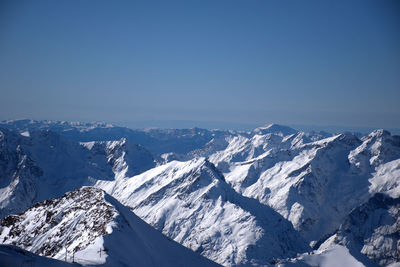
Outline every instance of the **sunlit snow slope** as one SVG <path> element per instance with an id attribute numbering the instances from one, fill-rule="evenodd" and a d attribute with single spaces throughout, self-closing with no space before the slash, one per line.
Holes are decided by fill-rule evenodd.
<path id="1" fill-rule="evenodd" d="M 10 244 L 17 245 L 36 254 L 62 260 L 66 258 L 69 263 L 73 260 L 82 264 L 103 264 L 107 266 L 218 266 L 216 264 L 187 249 L 175 242 L 168 239 L 137 217 L 127 208 L 101 190 L 90 187 L 85 187 L 68 193 L 58 199 L 53 199 L 38 203 L 21 214 L 7 216 L 0 222 L 1 228 L 0 241 L 4 244 Z"/>
<path id="2" fill-rule="evenodd" d="M 226 183 L 221 173 L 209 162 L 203 158 L 199 158 L 186 162 L 174 161 L 131 178 L 112 182 L 100 181 L 96 185 L 112 195 L 124 204 L 132 208 L 135 213 L 157 229 L 176 241 L 195 251 L 217 262 L 227 266 L 234 265 L 260 265 L 265 264 L 277 257 L 288 257 L 293 255 L 297 252 L 305 251 L 308 247 L 289 222 L 269 207 L 260 203 L 253 199 L 241 196 Z"/>

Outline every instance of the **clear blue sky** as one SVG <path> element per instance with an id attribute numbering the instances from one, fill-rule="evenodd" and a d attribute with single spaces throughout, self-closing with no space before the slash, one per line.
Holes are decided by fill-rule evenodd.
<path id="1" fill-rule="evenodd" d="M 72 1 L 8 1 L 0 0 L 0 119 L 24 118 L 91 121 L 100 120 L 142 125 L 170 122 L 172 127 L 181 127 L 180 122 L 201 122 L 202 126 L 222 122 L 234 124 L 264 124 L 270 122 L 285 124 L 333 125 L 400 128 L 400 1 L 375 0 L 317 1 L 279 1 L 275 0 L 253 1 L 218 0 L 206 1 Z"/>

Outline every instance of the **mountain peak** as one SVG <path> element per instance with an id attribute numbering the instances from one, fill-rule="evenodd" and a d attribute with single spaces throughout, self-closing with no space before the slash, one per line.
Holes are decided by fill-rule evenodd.
<path id="1" fill-rule="evenodd" d="M 386 130 L 382 129 L 377 129 L 379 130 L 375 130 L 371 132 L 368 136 L 369 138 L 373 138 L 386 137 L 391 136 L 390 132 Z"/>
<path id="2" fill-rule="evenodd" d="M 15 244 L 27 250 L 43 256 L 70 261 L 91 265 L 104 264 L 110 266 L 219 266 L 212 262 L 168 239 L 141 220 L 126 207 L 100 189 L 89 187 L 82 188 L 69 192 L 60 198 L 47 200 L 36 204 L 21 214 L 9 216 L 0 221 L 0 240 L 5 244 Z"/>
<path id="3" fill-rule="evenodd" d="M 298 131 L 290 127 L 282 125 L 272 123 L 265 126 L 259 127 L 253 130 L 254 133 L 257 134 L 266 134 L 270 133 L 282 135 L 289 135 L 297 133 Z"/>

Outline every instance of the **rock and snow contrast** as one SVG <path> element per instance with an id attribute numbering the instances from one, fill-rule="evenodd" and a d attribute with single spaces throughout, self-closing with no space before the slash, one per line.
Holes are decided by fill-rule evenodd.
<path id="1" fill-rule="evenodd" d="M 69 191 L 90 186 L 103 190 L 127 207 L 123 209 L 125 213 L 135 214 L 164 235 L 200 255 L 225 266 L 380 266 L 393 265 L 400 261 L 399 222 L 400 174 L 400 137 L 383 130 L 377 130 L 364 136 L 352 133 L 300 132 L 286 126 L 272 124 L 247 132 L 197 129 L 155 129 L 133 130 L 104 123 L 83 123 L 21 120 L 0 122 L 0 219 L 11 220 L 6 216 L 35 208 L 36 202 L 58 198 Z M 46 255 L 37 249 L 46 250 L 46 236 L 61 229 L 49 225 L 40 234 L 18 227 L 21 236 L 12 241 L 18 246 L 38 254 L 63 259 L 62 254 Z M 68 237 L 78 243 L 76 236 L 85 233 L 84 227 L 69 232 Z M 25 245 L 39 238 L 42 245 L 34 248 Z M 87 247 L 95 246 L 95 239 L 87 238 Z M 105 239 L 114 235 L 115 231 L 101 236 Z M 112 261 L 114 252 L 109 249 L 108 258 Z M 10 236 L 2 229 L 3 237 Z M 115 224 L 114 219 L 113 214 L 110 224 Z"/>
<path id="2" fill-rule="evenodd" d="M 72 261 L 85 265 L 128 266 L 219 266 L 211 261 L 167 238 L 137 217 L 127 208 L 111 197 L 105 194 L 102 190 L 90 187 L 83 187 L 74 191 L 69 192 L 60 198 L 37 203 L 32 207 L 18 215 L 9 215 L 0 222 L 1 228 L 0 238 L 3 244 L 18 245 L 24 249 L 39 255 L 61 260 Z"/>
<path id="3" fill-rule="evenodd" d="M 125 138 L 115 141 L 111 141 L 85 142 L 80 144 L 92 152 L 87 158 L 90 164 L 103 169 L 107 169 L 102 166 L 107 166 L 112 165 L 111 169 L 115 179 L 132 176 L 138 174 L 155 167 L 156 166 L 156 162 L 150 152 L 140 145 L 130 143 Z M 113 175 L 108 176 L 113 177 Z"/>
<path id="4" fill-rule="evenodd" d="M 367 258 L 377 264 L 384 266 L 400 261 L 400 197 L 392 198 L 384 194 L 377 193 L 365 203 L 353 210 L 345 219 L 336 233 L 325 242 L 322 246 L 328 246 L 332 244 L 339 244 L 348 248 L 351 252 L 364 254 L 366 265 L 370 264 Z"/>
<path id="5" fill-rule="evenodd" d="M 152 156 L 146 149 L 139 145 L 129 143 L 125 139 L 109 142 L 99 142 L 81 143 L 70 140 L 50 130 L 31 131 L 29 135 L 23 135 L 4 129 L 0 129 L 0 177 L 1 181 L 0 196 L 0 219 L 9 214 L 19 212 L 29 207 L 36 202 L 60 196 L 68 191 L 76 189 L 84 185 L 92 185 L 98 180 L 114 180 L 121 176 L 138 174 L 148 169 L 155 167 L 156 163 Z"/>
<path id="6" fill-rule="evenodd" d="M 275 258 L 290 257 L 297 253 L 306 251 L 308 247 L 304 241 L 288 222 L 271 208 L 252 199 L 244 197 L 236 192 L 225 182 L 224 178 L 214 165 L 203 158 L 199 158 L 186 162 L 174 161 L 153 169 L 134 177 L 114 182 L 99 181 L 97 185 L 131 208 L 139 216 L 169 237 L 191 249 L 225 266 L 253 264 L 262 266 Z"/>

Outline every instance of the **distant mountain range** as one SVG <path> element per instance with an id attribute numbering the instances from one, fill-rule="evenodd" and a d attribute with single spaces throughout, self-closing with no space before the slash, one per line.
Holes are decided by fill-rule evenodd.
<path id="1" fill-rule="evenodd" d="M 334 134 L 323 131 L 301 132 L 287 126 L 271 124 L 248 131 L 189 129 L 131 129 L 104 123 L 85 123 L 49 121 L 17 120 L 0 122 L 0 244 L 0 261 L 20 262 L 28 257 L 30 261 L 47 262 L 42 256 L 82 264 L 114 266 L 203 266 L 220 264 L 224 266 L 328 266 L 336 261 L 339 266 L 384 266 L 400 262 L 400 137 L 379 129 L 365 135 L 347 132 Z"/>

